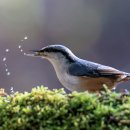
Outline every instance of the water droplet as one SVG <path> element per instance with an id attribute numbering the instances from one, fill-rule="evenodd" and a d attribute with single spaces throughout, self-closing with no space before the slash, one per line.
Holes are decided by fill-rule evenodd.
<path id="1" fill-rule="evenodd" d="M 5 69 L 6 73 L 8 70 L 9 69 Z"/>
<path id="2" fill-rule="evenodd" d="M 11 93 L 14 93 L 14 88 L 12 86 L 10 89 Z"/>
<path id="3" fill-rule="evenodd" d="M 6 57 L 5 58 L 4 56 L 3 61 L 6 61 Z"/>
<path id="4" fill-rule="evenodd" d="M 26 36 L 25 35 L 24 40 L 27 40 L 29 38 Z"/>
<path id="5" fill-rule="evenodd" d="M 7 64 L 5 64 L 5 67 L 7 67 Z"/>
<path id="6" fill-rule="evenodd" d="M 10 75 L 12 74 L 9 72 L 7 72 L 8 77 Z"/>
<path id="7" fill-rule="evenodd" d="M 4 50 L 7 52 L 9 52 L 9 49 Z"/>
<path id="8" fill-rule="evenodd" d="M 22 48 L 20 51 L 23 52 Z"/>
<path id="9" fill-rule="evenodd" d="M 13 87 L 11 87 L 10 89 L 12 92 L 13 88 Z"/>
<path id="10" fill-rule="evenodd" d="M 18 46 L 19 50 L 22 46 L 20 45 Z"/>

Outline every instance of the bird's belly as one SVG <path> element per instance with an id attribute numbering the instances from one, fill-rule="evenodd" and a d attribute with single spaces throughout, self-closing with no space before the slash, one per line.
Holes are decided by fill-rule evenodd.
<path id="1" fill-rule="evenodd" d="M 57 75 L 59 80 L 64 87 L 71 91 L 80 91 L 81 88 L 79 82 L 80 84 L 79 80 L 80 79 L 75 76 L 71 76 L 66 73 L 65 73 L 61 75 Z"/>
<path id="2" fill-rule="evenodd" d="M 64 77 L 63 77 L 61 82 L 63 86 L 67 88 L 68 90 L 72 91 L 76 91 L 80 92 L 85 91 L 93 92 L 100 91 L 104 84 L 107 85 L 108 88 L 111 89 L 115 86 L 115 83 L 113 79 L 105 78 L 93 78 L 87 77 L 89 78 L 85 77 L 81 77 L 73 76 L 64 75 Z"/>

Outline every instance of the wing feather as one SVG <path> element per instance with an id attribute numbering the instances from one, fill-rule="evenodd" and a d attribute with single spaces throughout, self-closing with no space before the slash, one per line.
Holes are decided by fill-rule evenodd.
<path id="1" fill-rule="evenodd" d="M 80 64 L 82 63 L 75 63 L 70 65 L 69 70 L 68 68 L 69 74 L 70 74 L 74 76 L 78 76 L 91 77 L 111 77 L 120 75 L 124 75 L 124 72 L 123 72 L 111 67 L 102 65 L 101 64 L 97 64 L 92 62 L 83 62 L 85 63 Z"/>
<path id="2" fill-rule="evenodd" d="M 97 69 L 102 76 L 104 75 L 105 76 L 109 75 L 107 76 L 117 75 L 121 75 L 125 73 L 114 68 L 108 66 L 104 66 L 102 65 L 97 68 Z"/>

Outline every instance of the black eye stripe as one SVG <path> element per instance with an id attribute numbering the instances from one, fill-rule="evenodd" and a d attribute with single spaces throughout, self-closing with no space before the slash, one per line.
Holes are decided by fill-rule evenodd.
<path id="1" fill-rule="evenodd" d="M 47 48 L 43 51 L 48 52 L 62 52 L 62 50 L 54 48 Z"/>
<path id="2" fill-rule="evenodd" d="M 70 62 L 74 62 L 74 59 L 72 58 L 67 50 L 62 48 L 62 47 L 57 48 L 51 47 L 47 47 L 49 48 L 44 48 L 41 50 L 39 51 L 42 52 L 49 52 L 56 53 L 60 53 Z"/>
<path id="3" fill-rule="evenodd" d="M 47 47 L 49 48 L 44 48 L 41 50 L 39 51 L 44 52 L 56 52 L 63 53 L 67 53 L 67 51 L 61 48 L 55 48 Z"/>

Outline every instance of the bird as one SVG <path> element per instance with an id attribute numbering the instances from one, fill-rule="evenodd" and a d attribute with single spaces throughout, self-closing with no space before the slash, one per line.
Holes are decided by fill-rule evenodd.
<path id="1" fill-rule="evenodd" d="M 82 59 L 78 57 L 68 48 L 62 45 L 58 44 L 53 44 L 55 45 L 49 45 L 40 49 L 36 50 L 32 50 L 33 54 L 33 56 L 38 57 L 40 57 L 48 60 L 53 66 L 57 76 L 61 84 L 66 88 L 71 91 L 84 92 L 82 91 L 95 92 L 100 92 L 105 84 L 108 88 L 109 89 L 115 88 L 119 83 L 124 82 L 130 80 L 130 73 L 124 72 L 109 66 L 104 65 L 90 61 Z"/>

